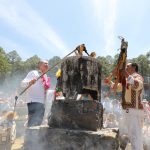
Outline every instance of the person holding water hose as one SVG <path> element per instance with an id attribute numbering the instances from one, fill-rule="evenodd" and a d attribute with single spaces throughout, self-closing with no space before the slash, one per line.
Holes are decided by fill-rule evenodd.
<path id="1" fill-rule="evenodd" d="M 37 126 L 41 125 L 43 120 L 45 109 L 45 103 L 46 95 L 47 91 L 50 86 L 50 77 L 47 77 L 47 75 L 43 73 L 46 73 L 49 68 L 48 63 L 49 62 L 45 60 L 41 60 L 38 65 L 38 70 L 33 70 L 28 73 L 27 76 L 23 79 L 21 83 L 22 87 L 29 87 L 27 86 L 32 85 L 26 92 L 27 96 L 27 100 L 28 114 L 28 121 L 27 126 L 29 127 L 33 126 Z M 41 77 L 40 78 L 40 79 L 37 78 Z"/>
<path id="2" fill-rule="evenodd" d="M 28 116 L 28 123 L 27 125 L 28 127 L 33 126 L 37 126 L 41 125 L 43 118 L 45 110 L 45 106 L 44 105 L 46 97 L 47 90 L 50 86 L 50 78 L 47 77 L 46 73 L 54 68 L 59 64 L 63 62 L 68 56 L 77 51 L 81 50 L 84 51 L 89 57 L 89 55 L 84 44 L 81 44 L 68 54 L 60 61 L 59 60 L 56 64 L 49 68 L 48 66 L 48 62 L 46 61 L 40 61 L 38 67 L 39 70 L 33 70 L 28 73 L 21 83 L 22 87 L 24 87 L 24 89 L 17 95 L 15 96 L 14 113 L 15 111 L 15 110 L 18 98 L 26 92 L 28 97 L 27 98 Z"/>

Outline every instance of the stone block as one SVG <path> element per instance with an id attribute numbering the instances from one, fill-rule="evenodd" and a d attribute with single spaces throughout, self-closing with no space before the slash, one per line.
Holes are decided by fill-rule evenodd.
<path id="1" fill-rule="evenodd" d="M 90 131 L 77 130 L 61 129 L 54 128 L 40 127 L 31 127 L 33 128 L 28 128 L 26 131 L 25 137 L 24 150 L 71 150 L 118 150 L 119 145 L 118 138 L 118 129 L 103 129 L 96 132 Z"/>
<path id="2" fill-rule="evenodd" d="M 48 119 L 48 123 L 50 127 L 66 128 L 71 129 L 79 129 L 88 130 L 92 130 L 96 131 L 97 129 L 101 129 L 103 125 L 103 108 L 101 103 L 97 101 L 87 100 L 86 101 L 80 100 L 76 101 L 64 100 L 55 100 L 52 105 L 51 111 L 49 116 Z"/>
<path id="3" fill-rule="evenodd" d="M 90 93 L 94 100 L 99 100 L 100 102 L 100 98 L 101 92 L 100 94 L 101 88 L 101 65 L 99 61 L 98 60 L 91 57 L 83 56 L 70 56 L 72 57 L 68 57 L 62 62 L 61 67 L 61 75 L 60 82 L 64 96 L 68 99 L 73 99 L 75 98 L 77 94 Z"/>

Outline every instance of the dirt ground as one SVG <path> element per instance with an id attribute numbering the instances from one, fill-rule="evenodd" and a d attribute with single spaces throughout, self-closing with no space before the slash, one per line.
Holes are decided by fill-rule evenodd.
<path id="1" fill-rule="evenodd" d="M 12 147 L 12 150 L 23 150 L 24 137 L 23 136 L 21 137 L 16 138 L 15 142 Z"/>

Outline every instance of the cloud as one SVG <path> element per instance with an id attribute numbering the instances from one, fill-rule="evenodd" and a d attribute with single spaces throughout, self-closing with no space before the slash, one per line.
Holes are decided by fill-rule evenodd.
<path id="1" fill-rule="evenodd" d="M 94 17 L 98 18 L 97 19 L 97 21 L 100 21 L 101 21 L 101 20 L 103 16 L 103 9 L 104 1 L 102 0 L 93 0 L 90 5 L 93 6 L 94 8 L 93 7 L 94 13 Z M 91 4 L 92 4 L 93 5 L 91 5 Z M 100 22 L 99 22 L 99 23 L 100 23 Z"/>
<path id="2" fill-rule="evenodd" d="M 93 13 L 93 17 L 95 17 L 97 23 L 100 28 L 98 31 L 104 39 L 104 47 L 103 47 L 106 53 L 106 55 L 112 53 L 112 51 L 114 48 L 115 43 L 114 38 L 116 41 L 115 28 L 115 24 L 117 17 L 117 10 L 118 0 L 94 0 L 90 2 L 91 8 L 92 6 L 94 11 Z"/>
<path id="3" fill-rule="evenodd" d="M 13 2 L 10 0 L 1 0 L 0 3 L 0 19 L 6 22 L 9 26 L 13 27 L 16 31 L 30 39 L 36 43 L 41 45 L 47 50 L 52 52 L 51 46 L 52 47 L 54 47 L 61 51 L 61 53 L 63 53 L 65 54 L 68 48 L 67 47 L 64 42 L 61 38 L 53 29 L 50 25 L 45 22 L 43 18 L 41 18 L 39 14 L 25 1 L 23 0 L 13 0 Z"/>
<path id="4" fill-rule="evenodd" d="M 106 42 L 105 47 L 105 49 L 108 53 L 112 51 L 114 48 L 114 39 L 116 39 L 115 36 L 116 38 L 115 31 L 115 25 L 117 14 L 116 16 L 117 6 L 117 0 L 110 0 L 108 1 L 107 10 L 108 10 L 106 16 L 104 18 L 104 32 L 105 44 Z"/>

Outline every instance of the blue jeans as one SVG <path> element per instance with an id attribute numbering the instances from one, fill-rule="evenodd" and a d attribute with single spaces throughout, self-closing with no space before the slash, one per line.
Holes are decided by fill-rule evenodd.
<path id="1" fill-rule="evenodd" d="M 45 108 L 44 104 L 36 102 L 31 102 L 33 103 L 27 103 L 28 111 L 28 122 L 27 126 L 29 127 L 33 126 L 37 126 L 41 125 L 43 120 L 45 109 Z"/>

